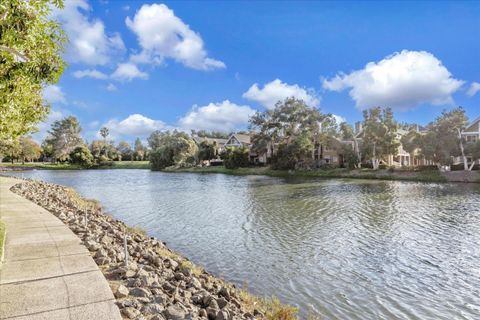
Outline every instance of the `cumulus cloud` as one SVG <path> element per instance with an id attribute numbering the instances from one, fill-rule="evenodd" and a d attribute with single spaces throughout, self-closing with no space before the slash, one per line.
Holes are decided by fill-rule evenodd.
<path id="1" fill-rule="evenodd" d="M 112 73 L 111 78 L 112 78 L 119 81 L 130 81 L 136 78 L 143 79 L 148 79 L 148 74 L 144 72 L 140 71 L 136 65 L 132 63 L 122 63 L 118 64 L 117 69 Z"/>
<path id="2" fill-rule="evenodd" d="M 273 109 L 278 101 L 282 101 L 289 97 L 296 97 L 297 99 L 301 99 L 308 105 L 312 107 L 318 107 L 320 103 L 319 97 L 317 95 L 312 89 L 303 88 L 296 84 L 292 85 L 285 83 L 278 79 L 276 79 L 266 84 L 261 89 L 256 82 L 243 94 L 243 98 L 258 102 L 265 107 L 269 109 Z"/>
<path id="3" fill-rule="evenodd" d="M 108 79 L 110 77 L 108 75 L 102 72 L 95 69 L 88 69 L 84 70 L 78 70 L 74 72 L 73 73 L 74 77 L 79 78 L 80 78 L 88 77 L 102 80 Z"/>
<path id="4" fill-rule="evenodd" d="M 343 122 L 346 122 L 346 118 L 339 115 L 333 114 L 332 115 L 335 120 L 337 124 L 339 124 Z"/>
<path id="5" fill-rule="evenodd" d="M 137 36 L 142 52 L 132 58 L 134 62 L 140 62 L 157 64 L 162 63 L 164 59 L 169 58 L 181 63 L 190 68 L 202 70 L 207 70 L 219 68 L 225 68 L 225 64 L 221 61 L 209 58 L 202 39 L 199 34 L 190 29 L 191 28 L 175 15 L 173 11 L 163 4 L 145 4 L 138 10 L 133 18 L 126 17 L 126 24 Z"/>
<path id="6" fill-rule="evenodd" d="M 180 119 L 179 122 L 180 127 L 185 130 L 192 129 L 228 131 L 244 128 L 247 124 L 250 116 L 254 114 L 255 110 L 245 105 L 238 105 L 227 100 L 219 103 L 211 103 L 205 106 L 193 106 L 190 112 Z"/>
<path id="7" fill-rule="evenodd" d="M 43 97 L 45 101 L 51 104 L 61 103 L 65 105 L 66 101 L 65 95 L 60 87 L 56 85 L 49 85 L 44 88 L 43 93 Z"/>
<path id="8" fill-rule="evenodd" d="M 472 97 L 477 94 L 480 90 L 480 83 L 477 82 L 473 82 L 467 92 L 467 95 L 471 97 Z"/>
<path id="9" fill-rule="evenodd" d="M 387 57 L 378 62 L 370 62 L 362 69 L 346 74 L 340 73 L 333 78 L 323 80 L 323 88 L 339 92 L 350 88 L 349 94 L 360 110 L 376 106 L 390 107 L 398 111 L 411 109 L 422 103 L 429 103 L 435 105 L 453 104 L 452 94 L 463 85 L 464 81 L 455 79 L 439 59 L 430 53 L 423 51 L 411 51 L 403 50 Z"/>
<path id="10" fill-rule="evenodd" d="M 112 119 L 107 122 L 103 125 L 108 128 L 112 136 L 112 137 L 125 136 L 134 136 L 143 137 L 147 136 L 151 133 L 156 130 L 161 130 L 167 128 L 166 124 L 162 121 L 152 119 L 140 114 L 133 114 L 122 120 Z"/>
<path id="11" fill-rule="evenodd" d="M 105 65 L 111 61 L 112 56 L 124 51 L 125 47 L 120 34 L 116 33 L 109 35 L 106 34 L 104 23 L 98 19 L 89 19 L 88 14 L 92 9 L 86 0 L 67 0 L 63 10 L 56 10 L 53 14 L 62 24 L 69 38 L 70 43 L 67 52 L 67 59 L 69 62 L 90 64 L 91 65 Z"/>

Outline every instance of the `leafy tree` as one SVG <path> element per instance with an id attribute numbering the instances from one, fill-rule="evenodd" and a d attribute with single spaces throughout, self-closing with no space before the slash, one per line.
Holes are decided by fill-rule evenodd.
<path id="1" fill-rule="evenodd" d="M 51 129 L 49 132 L 49 137 L 47 138 L 52 145 L 53 152 L 52 156 L 56 159 L 62 161 L 68 160 L 69 154 L 78 146 L 83 144 L 83 140 L 80 134 L 81 130 L 80 124 L 76 118 L 72 116 L 70 116 L 61 120 L 55 121 L 52 125 Z"/>
<path id="2" fill-rule="evenodd" d="M 464 148 L 464 140 L 462 137 L 461 133 L 465 128 L 468 122 L 464 109 L 460 107 L 458 107 L 449 112 L 445 111 L 430 125 L 430 130 L 434 132 L 438 140 L 443 143 L 439 146 L 442 153 L 451 157 L 460 156 L 462 159 L 464 166 L 464 170 L 468 170 L 468 166 Z"/>
<path id="3" fill-rule="evenodd" d="M 132 160 L 133 158 L 133 152 L 129 143 L 125 141 L 120 141 L 117 147 L 117 151 L 118 151 L 122 160 Z"/>
<path id="4" fill-rule="evenodd" d="M 292 156 L 296 159 L 303 158 L 303 148 L 293 147 L 287 152 L 287 146 L 294 142 L 310 140 L 314 146 L 319 145 L 325 145 L 329 143 L 329 138 L 336 133 L 336 124 L 334 118 L 330 115 L 321 114 L 318 109 L 309 107 L 301 100 L 293 98 L 288 98 L 283 101 L 278 102 L 274 109 L 256 113 L 250 120 L 250 129 L 255 132 L 252 137 L 253 151 L 261 155 L 269 151 L 272 156 L 275 152 L 275 147 L 283 148 L 281 153 L 272 158 L 273 161 L 281 161 L 281 157 L 290 157 L 292 152 L 301 152 Z"/>
<path id="5" fill-rule="evenodd" d="M 154 140 L 155 149 L 153 149 L 150 155 L 150 162 L 152 166 L 152 169 L 157 170 L 163 169 L 168 166 L 175 165 L 179 166 L 192 165 L 196 162 L 196 155 L 198 151 L 198 147 L 192 138 L 184 132 L 179 132 L 175 130 L 171 134 L 169 131 L 163 132 L 155 131 L 149 138 L 149 143 Z"/>
<path id="6" fill-rule="evenodd" d="M 33 0 L 28 1 L 20 0 L 2 0 L 0 6 L 0 139 L 13 139 L 34 130 L 37 123 L 43 120 L 48 112 L 49 107 L 42 97 L 42 92 L 45 86 L 57 82 L 64 69 L 64 63 L 61 57 L 66 38 L 59 24 L 51 19 L 51 11 L 55 6 L 59 8 L 63 6 L 63 1 Z"/>
<path id="7" fill-rule="evenodd" d="M 472 159 L 472 162 L 468 170 L 472 170 L 477 160 L 480 160 L 480 140 L 477 141 L 472 143 L 467 144 L 465 148 L 465 153 L 469 155 Z"/>
<path id="8" fill-rule="evenodd" d="M 21 150 L 19 142 L 17 139 L 13 140 L 14 139 L 9 139 L 7 140 L 0 140 L 0 158 L 3 162 L 3 159 L 10 160 L 13 164 L 14 160 L 15 160 L 19 158 Z"/>
<path id="9" fill-rule="evenodd" d="M 27 136 L 23 136 L 19 138 L 19 143 L 20 149 L 19 156 L 22 160 L 22 164 L 26 161 L 30 161 L 30 162 L 39 158 L 41 154 L 41 148 L 31 137 Z"/>
<path id="10" fill-rule="evenodd" d="M 360 162 L 360 159 L 357 152 L 349 145 L 344 145 L 342 146 L 343 150 L 342 150 L 344 157 L 344 161 L 349 169 L 353 169 L 358 167 Z"/>
<path id="11" fill-rule="evenodd" d="M 92 166 L 94 162 L 94 158 L 90 151 L 86 145 L 79 145 L 70 153 L 69 158 L 69 162 L 73 164 L 77 164 L 82 166 L 85 167 L 90 167 Z"/>
<path id="12" fill-rule="evenodd" d="M 134 145 L 134 156 L 133 154 L 134 160 L 139 160 L 141 161 L 146 159 L 146 149 L 139 138 L 136 138 Z"/>
<path id="13" fill-rule="evenodd" d="M 339 128 L 340 138 L 344 141 L 354 141 L 354 147 L 349 146 L 345 145 L 342 146 L 342 150 L 346 158 L 345 160 L 347 163 L 350 169 L 356 168 L 361 166 L 361 160 L 360 145 L 352 126 L 345 122 L 341 122 Z"/>
<path id="14" fill-rule="evenodd" d="M 166 133 L 159 130 L 155 130 L 157 131 L 152 132 L 148 138 L 147 137 L 148 146 L 149 146 L 151 150 L 155 150 L 159 148 L 162 144 L 162 140 L 163 140 Z"/>
<path id="15" fill-rule="evenodd" d="M 241 167 L 247 167 L 249 164 L 249 153 L 247 148 L 245 147 L 240 147 L 238 148 L 232 147 L 225 149 L 222 155 L 222 159 L 224 160 L 224 164 L 227 169 L 233 169 Z"/>
<path id="16" fill-rule="evenodd" d="M 372 163 L 374 170 L 378 169 L 380 163 L 380 159 L 384 158 L 387 156 L 396 154 L 400 144 L 396 137 L 397 125 L 393 117 L 392 109 L 388 108 L 383 109 L 379 107 L 377 107 L 367 110 L 365 110 L 363 114 L 364 118 L 363 125 L 363 149 L 365 154 L 371 158 Z"/>
<path id="17" fill-rule="evenodd" d="M 102 127 L 99 131 L 100 134 L 103 138 L 105 142 L 107 137 L 108 137 L 109 133 L 109 129 L 106 127 Z"/>
<path id="18" fill-rule="evenodd" d="M 210 144 L 207 140 L 203 140 L 199 145 L 198 158 L 201 161 L 208 161 L 216 158 L 217 154 L 217 149 L 216 144 L 215 142 L 211 143 Z"/>
<path id="19" fill-rule="evenodd" d="M 192 136 L 196 136 L 206 138 L 204 137 L 214 138 L 227 139 L 230 135 L 231 134 L 219 131 L 211 131 L 201 130 L 195 131 L 197 130 L 191 130 Z"/>

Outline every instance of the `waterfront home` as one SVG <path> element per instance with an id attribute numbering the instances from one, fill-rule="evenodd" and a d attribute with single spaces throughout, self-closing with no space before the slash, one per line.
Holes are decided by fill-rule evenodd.
<path id="1" fill-rule="evenodd" d="M 480 141 L 480 117 L 478 117 L 470 123 L 468 124 L 466 128 L 461 134 L 465 142 L 465 144 L 474 143 L 478 141 Z M 454 160 L 454 164 L 459 164 L 463 163 L 463 161 L 461 157 L 455 157 Z M 473 160 L 471 157 L 467 156 L 467 162 L 470 166 Z M 480 165 L 480 160 L 477 160 L 476 163 Z"/>

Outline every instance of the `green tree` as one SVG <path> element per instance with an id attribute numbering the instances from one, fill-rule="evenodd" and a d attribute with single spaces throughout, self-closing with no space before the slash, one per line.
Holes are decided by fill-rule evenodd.
<path id="1" fill-rule="evenodd" d="M 14 160 L 15 160 L 19 158 L 21 150 L 20 145 L 18 139 L 12 140 L 14 139 L 9 139 L 7 140 L 0 140 L 0 158 L 3 162 L 3 159 L 10 160 L 13 164 Z"/>
<path id="2" fill-rule="evenodd" d="M 125 141 L 122 141 L 118 144 L 117 148 L 122 160 L 133 160 L 133 151 L 129 143 Z"/>
<path id="3" fill-rule="evenodd" d="M 81 130 L 80 124 L 76 118 L 72 116 L 70 116 L 61 120 L 55 121 L 52 125 L 49 135 L 48 139 L 52 145 L 53 151 L 52 157 L 57 160 L 62 161 L 68 160 L 69 154 L 78 146 L 83 144 L 83 140 L 80 134 Z"/>
<path id="4" fill-rule="evenodd" d="M 228 169 L 235 169 L 241 167 L 247 167 L 249 164 L 249 153 L 247 148 L 245 147 L 240 147 L 238 148 L 232 147 L 225 149 L 222 155 L 222 158 L 224 162 L 225 167 Z"/>
<path id="5" fill-rule="evenodd" d="M 469 155 L 471 157 L 472 161 L 470 167 L 467 169 L 471 171 L 473 168 L 477 160 L 480 160 L 480 140 L 478 140 L 478 141 L 470 143 L 465 146 L 465 153 Z"/>
<path id="6" fill-rule="evenodd" d="M 357 168 L 361 166 L 361 160 L 360 145 L 353 128 L 351 125 L 345 122 L 341 122 L 339 126 L 340 139 L 344 141 L 353 141 L 354 145 L 353 148 L 348 145 L 342 145 L 342 150 L 345 156 L 345 161 L 347 162 L 349 169 Z"/>
<path id="7" fill-rule="evenodd" d="M 146 159 L 146 149 L 139 138 L 136 138 L 134 145 L 134 160 L 137 160 L 142 161 Z"/>
<path id="8" fill-rule="evenodd" d="M 69 162 L 73 164 L 77 164 L 82 166 L 85 167 L 90 167 L 94 164 L 94 160 L 93 156 L 90 151 L 86 145 L 80 145 L 76 147 L 75 147 L 69 156 Z"/>
<path id="9" fill-rule="evenodd" d="M 0 6 L 0 139 L 13 139 L 34 130 L 37 123 L 43 120 L 48 112 L 49 107 L 42 97 L 42 93 L 45 86 L 57 82 L 64 69 L 64 63 L 61 57 L 66 39 L 62 30 L 58 23 L 50 18 L 51 11 L 55 6 L 59 8 L 63 6 L 63 1 L 33 0 L 28 1 L 20 0 L 1 0 Z"/>
<path id="10" fill-rule="evenodd" d="M 368 110 L 365 110 L 363 114 L 364 118 L 363 123 L 363 148 L 365 155 L 370 157 L 374 170 L 378 169 L 381 159 L 397 153 L 400 144 L 396 137 L 397 129 L 397 125 L 393 117 L 393 114 L 390 108 L 381 109 L 379 106 Z"/>
<path id="11" fill-rule="evenodd" d="M 160 170 L 172 165 L 182 166 L 195 164 L 196 160 L 196 156 L 198 152 L 198 148 L 194 140 L 190 136 L 183 132 L 179 132 L 175 130 L 171 134 L 169 131 L 163 132 L 155 131 L 149 138 L 149 144 L 152 140 L 154 143 L 149 145 L 155 145 L 156 147 L 150 154 L 150 161 L 153 170 Z"/>
<path id="12" fill-rule="evenodd" d="M 198 155 L 198 159 L 201 161 L 208 161 L 216 158 L 217 154 L 217 151 L 216 142 L 210 143 L 206 140 L 204 140 L 200 142 L 199 146 Z"/>
<path id="13" fill-rule="evenodd" d="M 20 153 L 19 154 L 23 164 L 26 160 L 30 162 L 39 158 L 41 154 L 41 147 L 29 136 L 23 136 L 19 138 Z"/>
<path id="14" fill-rule="evenodd" d="M 281 161 L 281 157 L 290 157 L 292 152 L 299 152 L 299 154 L 293 155 L 293 159 L 300 159 L 304 157 L 303 148 L 293 147 L 288 147 L 292 142 L 296 142 L 310 140 L 313 146 L 328 144 L 331 136 L 335 134 L 336 130 L 336 124 L 334 118 L 330 115 L 321 114 L 319 110 L 315 108 L 311 108 L 302 101 L 294 98 L 288 98 L 283 101 L 278 102 L 274 109 L 256 113 L 250 120 L 250 129 L 255 132 L 252 137 L 252 150 L 260 155 L 268 152 L 273 155 L 277 146 L 279 152 L 282 147 L 282 151 L 274 157 L 272 157 L 272 161 Z"/>

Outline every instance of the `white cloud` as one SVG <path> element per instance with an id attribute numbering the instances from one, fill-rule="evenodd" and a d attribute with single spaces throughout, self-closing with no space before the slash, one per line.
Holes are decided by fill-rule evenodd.
<path id="1" fill-rule="evenodd" d="M 180 19 L 175 15 L 173 11 L 163 4 L 145 4 L 136 13 L 133 19 L 126 17 L 126 25 L 137 35 L 139 43 L 143 51 L 138 55 L 132 57 L 132 61 L 157 64 L 161 63 L 166 58 L 171 58 L 191 68 L 205 70 L 220 68 L 225 68 L 225 64 L 221 61 L 210 58 L 207 55 L 202 38 Z"/>
<path id="2" fill-rule="evenodd" d="M 117 67 L 117 69 L 112 73 L 111 77 L 116 80 L 121 81 L 130 81 L 136 78 L 144 79 L 148 79 L 148 74 L 144 72 L 140 71 L 136 65 L 132 63 L 120 63 Z"/>
<path id="3" fill-rule="evenodd" d="M 140 114 L 133 114 L 120 121 L 116 119 L 110 120 L 103 125 L 108 128 L 112 136 L 112 137 L 125 136 L 134 136 L 143 137 L 147 136 L 155 130 L 160 130 L 168 128 L 163 121 L 151 119 Z"/>
<path id="4" fill-rule="evenodd" d="M 346 122 L 346 118 L 343 117 L 335 114 L 332 114 L 332 115 L 335 120 L 337 124 L 339 124 L 343 122 Z"/>
<path id="5" fill-rule="evenodd" d="M 108 90 L 106 91 L 114 92 L 112 91 L 117 91 L 117 88 L 114 84 L 110 83 L 109 83 L 106 88 Z"/>
<path id="6" fill-rule="evenodd" d="M 312 107 L 319 107 L 320 101 L 314 90 L 303 88 L 296 84 L 292 85 L 285 83 L 278 79 L 276 79 L 264 85 L 264 86 L 261 90 L 256 82 L 243 95 L 244 98 L 258 102 L 268 109 L 273 109 L 278 101 L 282 101 L 289 97 L 296 97 L 297 99 L 301 99 L 308 105 Z"/>
<path id="7" fill-rule="evenodd" d="M 85 70 L 78 70 L 74 72 L 73 73 L 74 77 L 79 78 L 89 77 L 92 78 L 103 80 L 108 79 L 109 76 L 106 74 L 95 69 L 87 69 Z"/>
<path id="8" fill-rule="evenodd" d="M 396 110 L 409 110 L 422 103 L 429 103 L 436 105 L 453 104 L 453 99 L 451 95 L 463 85 L 464 81 L 454 79 L 443 63 L 430 53 L 423 51 L 411 51 L 403 50 L 387 57 L 378 62 L 370 62 L 362 69 L 346 74 L 341 73 L 329 80 L 325 79 L 323 83 L 323 88 L 333 91 L 342 91 L 350 87 L 349 93 L 359 109 L 364 109 L 376 106 L 390 107 Z"/>
<path id="9" fill-rule="evenodd" d="M 60 103 L 65 104 L 66 100 L 65 95 L 59 86 L 55 85 L 49 85 L 44 88 L 43 93 L 43 97 L 45 101 L 51 104 Z"/>
<path id="10" fill-rule="evenodd" d="M 479 91 L 480 93 L 480 83 L 476 82 L 473 82 L 467 92 L 467 95 L 471 97 L 472 97 L 478 93 Z"/>
<path id="11" fill-rule="evenodd" d="M 193 106 L 191 111 L 179 120 L 180 127 L 185 130 L 194 129 L 229 131 L 244 128 L 248 122 L 250 116 L 254 114 L 255 110 L 246 105 L 242 106 L 238 105 L 227 100 L 220 103 L 211 103 L 206 106 Z"/>
<path id="12" fill-rule="evenodd" d="M 55 10 L 54 15 L 62 24 L 69 38 L 70 43 L 67 53 L 67 59 L 69 62 L 90 64 L 91 65 L 104 65 L 110 62 L 113 56 L 124 51 L 125 47 L 120 35 L 117 33 L 108 36 L 105 31 L 104 23 L 98 19 L 89 19 L 88 14 L 92 9 L 86 0 L 67 0 L 63 10 Z"/>

